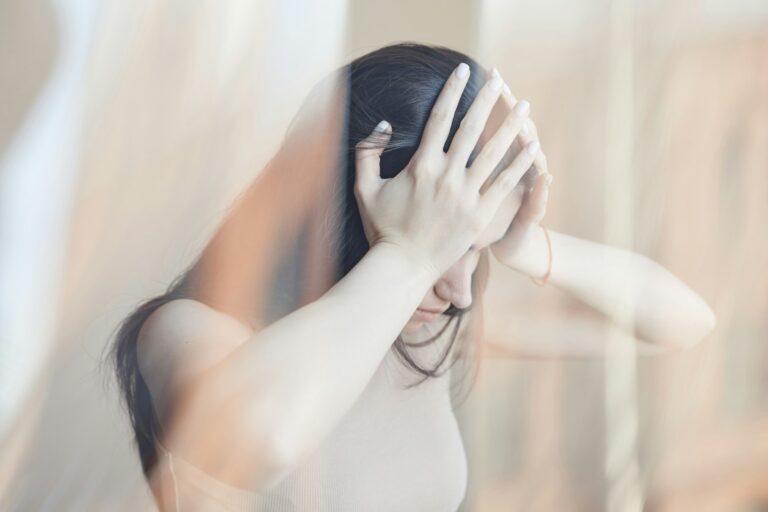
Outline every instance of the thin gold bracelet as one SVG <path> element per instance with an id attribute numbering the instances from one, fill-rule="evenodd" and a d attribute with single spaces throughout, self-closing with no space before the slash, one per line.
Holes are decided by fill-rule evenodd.
<path id="1" fill-rule="evenodd" d="M 547 270 L 545 274 L 540 280 L 534 277 L 535 276 L 530 276 L 533 282 L 540 286 L 545 286 L 550 276 L 552 267 L 552 252 L 551 241 L 547 229 L 543 225 L 541 226 L 544 231 L 548 249 L 548 266 Z"/>

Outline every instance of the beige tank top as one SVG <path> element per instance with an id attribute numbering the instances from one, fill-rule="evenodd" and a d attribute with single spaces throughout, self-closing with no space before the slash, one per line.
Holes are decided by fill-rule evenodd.
<path id="1" fill-rule="evenodd" d="M 465 496 L 467 473 L 466 455 L 450 399 L 450 371 L 406 390 L 405 385 L 419 377 L 401 363 L 390 349 L 358 399 L 331 434 L 306 461 L 265 492 L 257 493 L 233 487 L 208 475 L 198 468 L 160 446 L 157 470 L 162 491 L 161 511 L 186 512 L 192 510 L 218 511 L 301 512 L 393 511 L 444 512 L 457 510 Z M 411 350 L 422 363 L 435 361 L 448 337 L 443 337 L 436 344 Z"/>

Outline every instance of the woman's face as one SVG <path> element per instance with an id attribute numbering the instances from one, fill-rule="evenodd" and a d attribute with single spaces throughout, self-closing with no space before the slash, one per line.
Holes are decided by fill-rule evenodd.
<path id="1" fill-rule="evenodd" d="M 451 304 L 461 309 L 469 307 L 472 303 L 471 286 L 472 276 L 477 266 L 481 251 L 502 238 L 515 215 L 519 209 L 525 194 L 524 184 L 518 184 L 502 203 L 491 222 L 475 241 L 471 249 L 441 276 L 427 293 L 405 326 L 402 332 L 414 332 L 425 325 L 446 318 L 441 313 L 445 312 Z M 426 313 L 421 309 L 433 311 L 438 313 Z"/>

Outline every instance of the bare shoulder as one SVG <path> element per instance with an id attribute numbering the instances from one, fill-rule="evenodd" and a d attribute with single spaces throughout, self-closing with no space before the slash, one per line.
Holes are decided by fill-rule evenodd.
<path id="1" fill-rule="evenodd" d="M 137 342 L 137 353 L 139 369 L 150 390 L 156 407 L 163 409 L 166 397 L 172 396 L 179 388 L 221 360 L 233 350 L 253 335 L 253 330 L 236 319 L 212 308 L 201 302 L 190 299 L 175 299 L 161 306 L 147 318 L 142 327 Z"/>

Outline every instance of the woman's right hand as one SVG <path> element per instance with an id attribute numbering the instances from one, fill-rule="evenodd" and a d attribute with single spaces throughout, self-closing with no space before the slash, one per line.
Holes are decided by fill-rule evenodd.
<path id="1" fill-rule="evenodd" d="M 511 112 L 484 146 L 469 169 L 466 164 L 481 135 L 491 111 L 499 96 L 503 83 L 497 72 L 492 74 L 470 107 L 452 141 L 447 153 L 443 151 L 456 109 L 469 76 L 469 66 L 461 63 L 449 77 L 432 110 L 419 146 L 406 168 L 390 179 L 380 179 L 380 156 L 391 135 L 391 126 L 385 122 L 380 123 L 374 132 L 356 146 L 356 177 L 354 191 L 367 237 L 371 246 L 378 243 L 396 244 L 424 264 L 439 277 L 465 253 L 490 222 L 502 201 L 513 189 L 534 160 L 539 148 L 537 140 L 532 141 L 517 155 L 512 164 L 498 174 L 487 187 L 483 186 L 518 134 L 527 116 L 527 111 Z"/>

